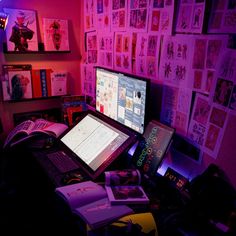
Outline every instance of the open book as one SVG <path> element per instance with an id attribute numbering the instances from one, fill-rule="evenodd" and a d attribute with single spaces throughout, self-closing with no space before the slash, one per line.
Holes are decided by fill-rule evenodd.
<path id="1" fill-rule="evenodd" d="M 141 185 L 141 177 L 140 172 L 136 169 L 124 169 L 126 170 L 121 170 L 109 171 L 105 172 L 105 188 L 107 192 L 108 196 L 109 199 L 112 205 L 119 204 L 136 204 L 140 203 L 145 204 L 149 203 L 149 199 L 145 193 Z"/>
<path id="2" fill-rule="evenodd" d="M 78 183 L 70 185 L 59 187 L 55 190 L 58 195 L 62 197 L 69 206 L 73 214 L 77 215 L 83 219 L 92 229 L 96 229 L 100 227 L 104 226 L 114 221 L 123 216 L 133 213 L 133 210 L 127 206 L 124 205 L 120 206 L 112 206 L 108 200 L 106 190 L 100 185 L 92 181 L 86 181 L 84 182 Z"/>
<path id="3" fill-rule="evenodd" d="M 48 121 L 44 119 L 37 119 L 36 121 L 28 120 L 25 121 L 19 124 L 10 132 L 5 141 L 4 146 L 5 147 L 10 146 L 10 147 L 22 142 L 22 141 L 27 140 L 31 137 L 40 134 L 45 134 L 50 135 L 57 138 L 58 137 L 69 127 L 63 123 L 59 123 Z"/>

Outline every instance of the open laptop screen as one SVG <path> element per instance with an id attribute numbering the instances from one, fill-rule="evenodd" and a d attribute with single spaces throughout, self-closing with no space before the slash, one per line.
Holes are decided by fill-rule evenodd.
<path id="1" fill-rule="evenodd" d="M 80 166 L 94 179 L 100 174 L 124 151 L 131 145 L 135 142 L 136 138 L 136 133 L 126 129 L 117 123 L 111 120 L 101 116 L 95 112 L 89 111 L 76 125 L 59 139 L 76 158 L 75 159 L 81 164 Z"/>

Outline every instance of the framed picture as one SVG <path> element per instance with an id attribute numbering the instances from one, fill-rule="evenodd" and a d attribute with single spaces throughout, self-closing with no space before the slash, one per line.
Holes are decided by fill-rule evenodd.
<path id="1" fill-rule="evenodd" d="M 68 20 L 56 19 L 43 18 L 43 30 L 44 46 L 44 50 L 47 51 L 70 51 L 69 42 L 68 24 Z"/>
<path id="2" fill-rule="evenodd" d="M 7 49 L 9 51 L 17 51 L 21 52 L 34 51 L 38 51 L 38 42 L 37 29 L 36 12 L 32 10 L 15 9 L 9 8 L 3 8 L 4 12 L 8 14 L 9 15 L 8 20 L 8 24 L 5 31 L 6 31 Z"/>
<path id="3" fill-rule="evenodd" d="M 28 64 L 23 64 L 25 65 L 3 65 L 3 73 L 4 75 L 2 80 L 3 98 L 4 101 L 13 100 L 31 99 L 32 97 L 32 89 L 31 72 L 32 66 Z"/>

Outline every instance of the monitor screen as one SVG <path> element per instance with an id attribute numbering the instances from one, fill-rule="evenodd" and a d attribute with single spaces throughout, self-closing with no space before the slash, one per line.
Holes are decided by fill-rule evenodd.
<path id="1" fill-rule="evenodd" d="M 83 169 L 94 179 L 100 174 L 124 151 L 134 143 L 137 137 L 136 133 L 129 130 L 124 129 L 121 125 L 116 123 L 110 119 L 106 117 L 101 117 L 101 114 L 95 113 L 97 112 L 88 111 L 84 117 L 73 127 L 59 138 L 64 145 L 73 155 Z"/>
<path id="2" fill-rule="evenodd" d="M 149 81 L 145 79 L 122 73 L 98 67 L 96 67 L 96 110 L 101 113 L 107 116 L 132 129 L 141 134 L 143 134 L 145 126 L 145 119 L 147 99 L 146 99 L 148 91 L 149 85 Z"/>
<path id="3" fill-rule="evenodd" d="M 134 163 L 135 167 L 139 169 L 141 173 L 146 174 L 150 176 L 156 174 L 157 170 L 161 163 L 167 151 L 172 139 L 175 132 L 175 129 L 159 122 L 155 120 L 151 120 L 148 124 L 146 128 L 144 133 L 143 138 L 138 144 L 135 150 L 132 159 L 133 164 Z"/>

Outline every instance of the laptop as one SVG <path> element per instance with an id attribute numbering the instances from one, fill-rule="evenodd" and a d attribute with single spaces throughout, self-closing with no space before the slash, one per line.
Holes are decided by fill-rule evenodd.
<path id="1" fill-rule="evenodd" d="M 95 111 L 87 110 L 80 118 L 76 125 L 63 133 L 57 140 L 57 150 L 47 155 L 52 164 L 57 168 L 60 173 L 64 174 L 67 172 L 78 169 L 82 169 L 88 177 L 94 180 L 113 162 L 124 152 L 130 148 L 136 141 L 138 137 L 138 133 L 107 117 Z M 58 155 L 61 156 L 61 161 L 59 161 L 53 157 Z"/>

